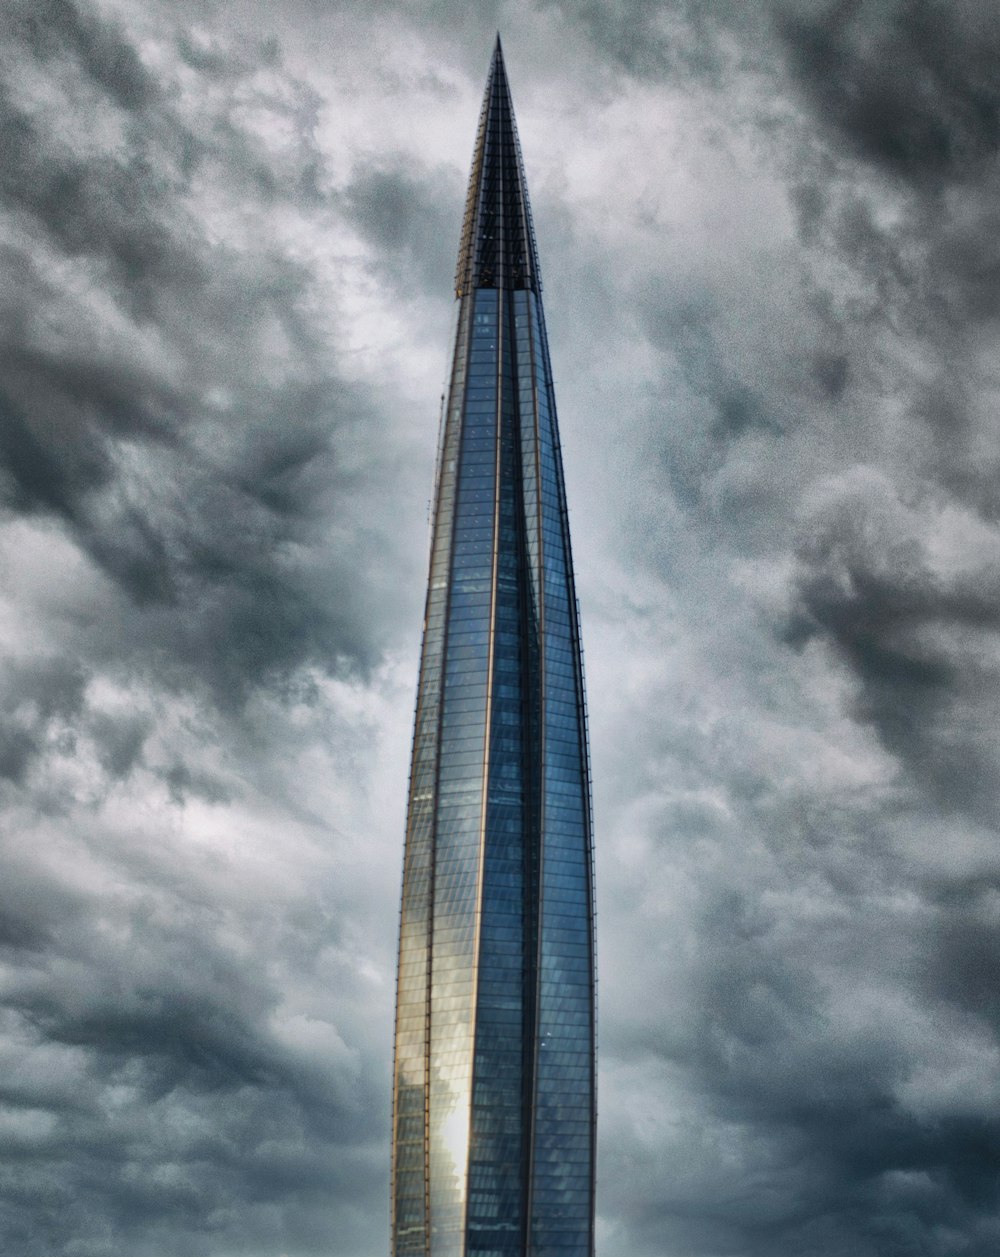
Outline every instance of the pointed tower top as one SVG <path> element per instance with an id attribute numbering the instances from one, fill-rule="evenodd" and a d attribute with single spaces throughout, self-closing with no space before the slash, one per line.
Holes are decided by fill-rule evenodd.
<path id="1" fill-rule="evenodd" d="M 456 296 L 460 296 L 476 287 L 501 287 L 511 289 L 541 289 L 533 228 L 518 137 L 500 38 L 498 31 L 487 81 L 474 151 L 456 275 Z"/>

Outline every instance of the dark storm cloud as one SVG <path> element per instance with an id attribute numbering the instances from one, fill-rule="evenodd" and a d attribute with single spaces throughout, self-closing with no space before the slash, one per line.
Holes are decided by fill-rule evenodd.
<path id="1" fill-rule="evenodd" d="M 859 719 L 871 722 L 888 749 L 905 763 L 920 787 L 931 789 L 944 812 L 970 810 L 988 824 L 996 822 L 995 743 L 989 735 L 991 710 L 1000 684 L 996 663 L 1000 618 L 996 557 L 964 572 L 934 571 L 924 539 L 907 531 L 904 511 L 891 511 L 890 487 L 878 481 L 865 493 L 848 493 L 820 520 L 803 550 L 797 610 L 788 631 L 789 641 L 799 644 L 817 637 L 831 644 L 858 682 L 854 711 Z"/>
<path id="2" fill-rule="evenodd" d="M 181 861 L 162 848 L 170 833 L 148 795 L 120 849 L 94 809 L 77 809 L 70 829 L 43 826 L 41 842 L 28 808 L 8 808 L 7 820 L 20 825 L 22 842 L 5 843 L 0 908 L 0 952 L 7 975 L 0 1021 L 0 1107 L 5 1130 L 0 1167 L 0 1230 L 6 1250 L 32 1257 L 88 1246 L 84 1251 L 214 1254 L 220 1232 L 238 1250 L 252 1253 L 329 1251 L 330 1228 L 337 1227 L 345 1253 L 363 1248 L 368 1215 L 378 1212 L 383 1199 L 384 1061 L 376 1052 L 375 1067 L 331 1030 L 357 1022 L 367 992 L 351 964 L 331 968 L 325 957 L 348 941 L 323 878 L 306 895 L 285 896 L 280 883 L 256 886 L 244 862 L 230 868 L 188 846 Z M 308 986 L 320 966 L 335 977 L 332 1004 L 310 1017 L 287 1012 L 287 1002 Z M 73 688 L 53 677 L 43 686 L 54 713 L 74 707 Z M 88 868 L 103 871 L 98 893 L 88 882 Z"/>
<path id="3" fill-rule="evenodd" d="M 354 170 L 344 193 L 345 216 L 375 250 L 384 277 L 405 292 L 424 291 L 450 298 L 464 191 L 453 169 L 424 170 L 401 153 L 392 165 L 383 158 L 376 164 L 363 164 Z"/>
<path id="4" fill-rule="evenodd" d="M 0 680 L 0 950 L 5 972 L 0 1023 L 0 1248 L 19 1257 L 127 1252 L 151 1256 L 232 1252 L 329 1252 L 332 1207 L 343 1253 L 361 1252 L 383 1199 L 384 1053 L 364 1053 L 367 987 L 344 926 L 354 902 L 331 871 L 335 842 L 299 784 L 293 800 L 282 768 L 297 722 L 327 718 L 318 690 L 331 677 L 358 677 L 378 661 L 387 633 L 383 593 L 403 559 L 386 537 L 372 485 L 401 468 L 376 400 L 337 371 L 337 331 L 317 315 L 325 298 L 297 246 L 323 228 L 344 232 L 314 139 L 317 97 L 283 67 L 275 44 L 206 39 L 156 23 L 132 31 L 89 4 L 6 5 L 0 24 L 0 265 L 0 520 L 6 588 Z M 292 854 L 320 864 L 303 896 Z M 314 999 L 320 973 L 335 975 L 333 1000 Z"/>
<path id="5" fill-rule="evenodd" d="M 959 1234 L 968 1251 L 985 1256 L 996 1241 L 998 1196 L 994 1174 L 999 1135 L 989 1107 L 995 1081 L 995 1036 L 990 1003 L 976 1001 L 996 949 L 988 886 L 956 879 L 946 904 L 941 878 L 926 876 L 907 851 L 928 809 L 921 789 L 897 781 L 887 794 L 795 786 L 799 759 L 791 742 L 762 770 L 768 718 L 745 697 L 748 725 L 721 714 L 706 732 L 688 709 L 683 740 L 671 746 L 668 718 L 621 750 L 622 773 L 640 783 L 635 763 L 660 766 L 645 789 L 632 787 L 628 839 L 651 844 L 639 882 L 605 865 L 604 896 L 628 893 L 630 929 L 625 936 L 603 937 L 604 1197 L 617 1205 L 616 1251 L 764 1254 L 949 1251 L 941 1232 Z M 648 1005 L 637 1006 L 625 974 L 638 971 Z M 677 703 L 676 682 L 655 695 L 662 711 Z M 943 807 L 935 824 L 952 831 L 951 808 Z M 811 744 L 805 758 L 823 759 L 824 747 Z M 706 793 L 725 801 L 698 807 Z"/>
<path id="6" fill-rule="evenodd" d="M 866 5 L 853 0 L 811 6 L 809 15 L 779 10 L 778 28 L 788 48 L 794 76 L 824 122 L 836 128 L 862 156 L 909 180 L 933 183 L 960 176 L 994 154 L 1000 134 L 1000 94 L 995 77 L 1000 48 L 992 6 L 977 1 L 944 4 L 936 0 L 893 0 Z"/>
<path id="7" fill-rule="evenodd" d="M 889 387 L 903 396 L 917 443 L 926 424 L 932 443 L 922 472 L 993 518 L 997 511 L 995 450 L 981 440 L 985 418 L 979 398 L 992 394 L 996 382 L 979 340 L 995 327 L 1000 256 L 998 244 L 996 151 L 1000 137 L 1000 98 L 996 72 L 1000 57 L 992 5 L 888 4 L 879 5 L 825 5 L 785 12 L 777 24 L 797 88 L 826 143 L 826 174 L 796 191 L 803 243 L 848 262 L 866 286 L 854 299 L 854 315 L 918 347 L 926 368 L 893 378 Z M 832 317 L 850 335 L 851 309 L 842 304 Z"/>
<path id="8" fill-rule="evenodd" d="M 145 70 L 134 48 L 115 25 L 102 22 L 94 13 L 76 6 L 69 0 L 43 0 L 29 8 L 14 5 L 6 12 L 5 27 L 14 31 L 28 49 L 44 63 L 60 60 L 67 52 L 76 59 L 84 70 L 125 108 L 135 108 L 148 102 L 157 92 L 155 83 Z"/>
<path id="9" fill-rule="evenodd" d="M 591 703 L 595 748 L 601 912 L 602 1105 L 601 1210 L 608 1253 L 704 1255 L 990 1254 L 998 1245 L 998 1055 L 995 1007 L 998 763 L 996 420 L 996 81 L 1000 58 L 988 5 L 770 5 L 743 62 L 764 79 L 741 78 L 731 58 L 674 61 L 697 91 L 702 123 L 678 107 L 681 155 L 661 160 L 663 203 L 700 177 L 727 200 L 703 238 L 693 211 L 679 250 L 650 234 L 642 263 L 616 290 L 617 312 L 653 351 L 652 375 L 626 395 L 616 441 L 634 441 L 619 544 L 628 548 L 627 641 Z M 611 29 L 604 36 L 620 70 L 647 82 L 665 26 L 631 63 Z M 708 47 L 734 52 L 726 6 L 713 6 Z M 709 180 L 720 145 L 741 171 L 720 191 Z M 612 5 L 600 19 L 576 5 L 575 18 L 595 37 L 625 11 Z M 648 6 L 634 5 L 633 33 L 651 22 Z M 660 159 L 642 155 L 640 181 Z M 677 46 L 703 37 L 689 24 Z"/>
<path id="10" fill-rule="evenodd" d="M 668 1181 L 659 1191 L 652 1177 L 640 1179 L 632 1198 L 635 1241 L 642 1252 L 656 1252 L 666 1236 L 692 1254 L 738 1251 L 750 1255 L 805 1252 L 831 1254 L 936 1251 L 942 1228 L 961 1233 L 972 1252 L 987 1253 L 995 1235 L 996 1183 L 984 1167 L 996 1159 L 996 1131 L 989 1119 L 976 1113 L 920 1115 L 900 1100 L 916 1047 L 869 1007 L 862 1026 L 853 1026 L 841 991 L 833 1010 L 830 991 L 817 982 L 823 951 L 849 942 L 826 922 L 820 922 L 821 938 L 797 935 L 798 957 L 790 956 L 788 932 L 797 925 L 785 906 L 779 914 L 762 906 L 759 887 L 752 892 L 720 889 L 702 905 L 698 933 L 708 949 L 698 957 L 682 1005 L 686 1042 L 672 1057 L 687 1064 L 686 1090 L 711 1097 L 712 1119 L 720 1154 L 712 1191 L 694 1204 L 669 1183 L 671 1172 L 685 1178 L 684 1164 L 664 1166 Z M 861 894 L 850 930 L 867 927 L 873 938 L 864 958 L 870 981 L 883 979 L 877 947 L 885 943 L 888 929 L 906 928 L 904 917 L 880 921 L 874 893 L 869 905 Z M 701 1154 L 699 1132 L 688 1130 L 692 1156 Z M 923 940 L 907 934 L 904 943 L 919 953 Z"/>
<path id="11" fill-rule="evenodd" d="M 59 657 L 44 659 L 36 656 L 19 663 L 8 663 L 0 674 L 0 700 L 4 717 L 0 742 L 0 777 L 20 783 L 32 758 L 42 748 L 48 730 L 56 720 L 75 717 L 83 710 L 86 675 L 80 663 Z"/>
<path id="12" fill-rule="evenodd" d="M 372 658 L 364 591 L 342 584 L 335 597 L 319 598 L 306 591 L 311 582 L 277 556 L 291 545 L 311 544 L 319 493 L 351 498 L 366 474 L 338 469 L 338 431 L 362 432 L 371 410 L 357 390 L 337 379 L 303 310 L 309 279 L 301 266 L 262 242 L 246 247 L 208 239 L 198 218 L 198 190 L 222 179 L 262 210 L 284 195 L 300 199 L 319 161 L 306 136 L 281 170 L 222 109 L 210 120 L 186 117 L 144 69 L 122 30 L 68 4 L 53 4 L 48 15 L 21 8 L 8 17 L 9 55 L 37 60 L 55 102 L 23 108 L 6 92 L 3 102 L 3 192 L 11 235 L 6 261 L 13 277 L 3 303 L 2 462 L 7 501 L 12 509 L 55 514 L 136 606 L 174 607 L 180 631 L 175 657 L 202 671 L 220 694 L 237 694 L 245 682 L 306 660 L 366 662 Z M 60 96 L 124 136 L 124 142 L 80 154 L 62 133 Z M 285 356 L 278 371 L 262 370 L 265 337 Z M 112 308 L 93 319 L 87 287 L 111 300 Z M 250 220 L 236 209 L 233 225 L 242 233 Z M 224 79 L 240 66 L 211 67 Z M 136 620 L 132 645 L 142 643 L 141 620 Z M 65 267 L 78 276 L 67 292 Z"/>
<path id="13" fill-rule="evenodd" d="M 0 1246 L 19 1256 L 371 1254 L 385 1250 L 391 963 L 399 815 L 380 832 L 344 782 L 377 797 L 387 749 L 372 730 L 408 720 L 409 676 L 383 711 L 376 686 L 330 691 L 323 673 L 362 674 L 393 635 L 402 587 L 420 586 L 394 549 L 402 419 L 388 401 L 340 378 L 338 330 L 316 316 L 328 299 L 287 215 L 337 239 L 410 311 L 449 298 L 466 152 L 445 172 L 391 134 L 342 154 L 321 151 L 321 99 L 282 62 L 293 32 L 318 84 L 357 65 L 371 75 L 373 116 L 408 103 L 390 48 L 399 30 L 477 84 L 501 25 L 519 108 L 543 142 L 526 156 L 540 235 L 588 647 L 600 866 L 601 1046 L 601 1257 L 992 1256 L 1000 1247 L 997 1009 L 997 437 L 997 35 L 989 4 L 558 4 L 341 6 L 191 6 L 117 23 L 85 4 L 9 5 L 3 15 L 0 491 L 15 605 L 0 616 L 10 656 L 0 676 L 0 950 L 5 976 L 0 1049 Z M 581 91 L 568 120 L 550 106 L 571 80 Z M 604 188 L 599 163 L 621 149 L 620 183 Z M 328 157 L 343 158 L 337 191 L 328 192 Z M 662 129 L 631 133 L 647 107 Z"/>
<path id="14" fill-rule="evenodd" d="M 934 788 L 940 806 L 996 814 L 995 745 L 985 734 L 986 710 L 998 691 L 992 664 L 1000 609 L 988 591 L 996 581 L 994 561 L 956 573 L 934 569 L 911 523 L 951 499 L 990 519 L 995 519 L 997 454 L 984 432 L 989 421 L 979 393 L 992 394 L 996 375 L 981 358 L 979 335 L 995 319 L 997 144 L 1000 139 L 1000 99 L 996 77 L 1000 51 L 989 5 L 824 5 L 782 16 L 778 25 L 798 87 L 840 156 L 864 162 L 850 188 L 839 180 L 798 194 L 803 240 L 817 242 L 816 226 L 823 223 L 823 248 L 850 265 L 869 288 L 865 323 L 905 343 L 920 368 L 882 370 L 880 386 L 894 394 L 917 451 L 930 441 L 918 463 L 903 457 L 880 487 L 886 500 L 847 493 L 836 516 L 827 516 L 800 551 L 799 599 L 805 617 L 791 635 L 819 633 L 833 643 L 858 681 L 857 715 L 872 722 L 888 747 Z M 886 525 L 899 484 L 918 502 L 901 537 Z M 893 177 L 896 209 L 885 222 L 883 173 Z M 841 326 L 852 335 L 846 306 L 840 309 Z M 919 490 L 920 482 L 938 483 L 937 491 Z"/>
<path id="15" fill-rule="evenodd" d="M 584 32 L 602 59 L 619 70 L 644 78 L 676 74 L 719 83 L 729 55 L 720 37 L 737 30 L 744 40 L 740 53 L 748 61 L 764 52 L 758 39 L 762 17 L 759 7 L 726 2 L 705 7 L 694 0 L 614 0 L 610 3 L 599 3 L 595 0 L 541 0 L 538 9 L 557 12 L 568 25 Z"/>
<path id="16" fill-rule="evenodd" d="M 136 951 L 126 958 L 92 921 L 93 903 L 54 898 L 51 887 L 26 887 L 15 871 L 13 889 L 32 918 L 2 938 L 8 960 L 20 960 L 25 979 L 8 1001 L 4 1021 L 10 1063 L 0 1093 L 7 1112 L 26 1116 L 5 1135 L 3 1231 L 8 1250 L 29 1255 L 68 1251 L 82 1239 L 98 1252 L 126 1245 L 138 1253 L 213 1253 L 213 1215 L 222 1221 L 229 1243 L 254 1253 L 297 1242 L 310 1252 L 321 1233 L 314 1220 L 339 1193 L 370 1201 L 372 1187 L 359 1167 L 367 1162 L 369 1083 L 361 1070 L 338 1072 L 277 1040 L 268 1024 L 280 996 L 220 940 L 215 943 L 182 902 L 159 904 L 152 892 L 132 907 Z M 296 1220 L 287 1227 L 281 1220 L 286 1209 Z M 299 954 L 296 961 L 305 969 L 311 957 Z"/>

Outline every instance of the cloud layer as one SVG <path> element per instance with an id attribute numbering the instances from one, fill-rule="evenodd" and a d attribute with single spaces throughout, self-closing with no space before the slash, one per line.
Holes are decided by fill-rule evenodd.
<path id="1" fill-rule="evenodd" d="M 386 1250 L 390 1033 L 403 803 L 435 433 L 465 172 L 493 30 L 503 30 L 538 227 L 584 614 L 598 823 L 601 992 L 600 1257 L 952 1257 L 997 1251 L 1000 1144 L 998 761 L 997 169 L 1000 50 L 988 4 L 780 0 L 761 6 L 576 2 L 390 5 L 136 5 L 52 2 L 8 5 L 1 21 L 0 291 L 0 843 L 0 1244 L 17 1257 L 372 1255 Z"/>

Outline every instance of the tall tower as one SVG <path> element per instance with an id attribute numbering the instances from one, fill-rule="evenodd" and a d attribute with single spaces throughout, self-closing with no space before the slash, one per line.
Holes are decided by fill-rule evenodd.
<path id="1" fill-rule="evenodd" d="M 394 1074 L 392 1251 L 395 1257 L 593 1257 L 595 1123 L 595 995 L 591 809 L 582 660 L 562 467 L 535 240 L 500 39 L 491 62 L 475 147 L 456 275 L 458 314 L 453 363 L 438 456 L 432 548 L 412 758 L 401 911 Z"/>

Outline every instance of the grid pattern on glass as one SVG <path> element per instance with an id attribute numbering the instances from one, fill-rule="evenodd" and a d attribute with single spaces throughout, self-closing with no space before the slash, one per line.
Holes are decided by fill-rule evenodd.
<path id="1" fill-rule="evenodd" d="M 399 1257 L 424 1257 L 428 1243 L 426 1125 L 428 1091 L 431 940 L 435 817 L 437 812 L 439 731 L 443 666 L 454 509 L 468 350 L 470 309 L 463 305 L 458 318 L 452 376 L 438 462 L 435 514 L 412 757 L 401 910 L 395 1043 L 392 1217 L 393 1252 Z"/>
<path id="2" fill-rule="evenodd" d="M 536 776 L 539 687 L 537 625 L 527 579 L 527 557 L 521 483 L 520 437 L 510 293 L 500 294 L 502 326 L 498 529 L 487 815 L 480 938 L 467 1239 L 468 1257 L 520 1257 L 524 1252 L 535 1002 L 534 960 L 537 930 L 538 793 Z"/>
<path id="3" fill-rule="evenodd" d="M 486 742 L 488 734 L 496 511 L 498 292 L 478 292 L 474 295 L 456 496 L 454 501 L 451 564 L 441 712 L 437 820 L 435 839 L 430 1011 L 429 1144 L 431 1241 L 434 1257 L 460 1257 L 464 1250 L 472 1076 Z"/>
<path id="4" fill-rule="evenodd" d="M 517 348 L 520 376 L 525 508 L 530 546 L 536 551 L 535 584 L 541 593 L 542 687 L 542 834 L 538 971 L 537 1042 L 531 1181 L 530 1251 L 537 1256 L 588 1257 L 592 1252 L 595 1117 L 594 1100 L 594 979 L 591 827 L 580 643 L 564 488 L 550 365 L 540 302 L 534 293 L 517 294 L 518 324 Z M 526 376 L 529 365 L 533 376 L 530 387 L 532 411 L 528 411 L 529 385 Z"/>
<path id="5" fill-rule="evenodd" d="M 513 115 L 498 41 L 480 121 L 457 279 L 460 302 L 455 358 L 439 456 L 431 569 L 414 739 L 400 937 L 394 1112 L 393 1253 L 406 1257 L 593 1257 L 594 989 L 592 849 L 582 663 L 556 417 L 531 221 Z"/>

